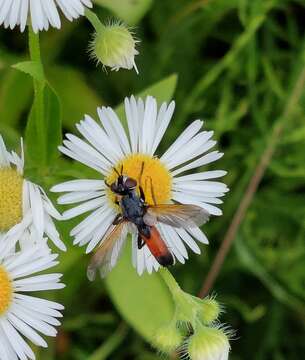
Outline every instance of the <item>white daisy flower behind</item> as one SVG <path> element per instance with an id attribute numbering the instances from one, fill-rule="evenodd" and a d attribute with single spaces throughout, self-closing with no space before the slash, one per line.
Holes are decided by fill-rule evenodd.
<path id="1" fill-rule="evenodd" d="M 20 157 L 14 152 L 8 152 L 3 139 L 0 134 L 0 234 L 5 234 L 4 241 L 14 241 L 14 239 L 21 239 L 24 234 L 28 232 L 35 234 L 29 238 L 44 242 L 44 235 L 48 237 L 60 250 L 67 250 L 64 244 L 61 240 L 52 218 L 60 220 L 61 216 L 54 207 L 44 191 L 41 187 L 31 182 L 23 177 L 24 157 L 22 142 L 21 143 L 22 152 Z"/>
<path id="2" fill-rule="evenodd" d="M 50 25 L 58 29 L 61 27 L 61 22 L 58 10 L 59 7 L 65 17 L 70 21 L 84 15 L 86 7 L 92 8 L 92 4 L 91 0 L 0 0 L 0 25 L 4 23 L 4 27 L 12 29 L 19 25 L 22 32 L 23 32 L 27 23 L 28 19 L 30 19 L 34 32 L 36 33 L 43 30 L 48 30 Z"/>
<path id="3" fill-rule="evenodd" d="M 60 304 L 27 294 L 25 293 L 47 290 L 61 289 L 65 286 L 60 282 L 61 274 L 37 274 L 56 265 L 57 265 L 56 254 L 51 254 L 49 250 L 43 249 L 37 244 L 30 249 L 24 250 L 16 253 L 12 253 L 9 248 L 4 246 L 3 238 L 0 237 L 0 350 L 0 360 L 35 359 L 35 355 L 25 340 L 25 338 L 29 340 L 37 346 L 47 347 L 47 344 L 40 334 L 54 337 L 57 333 L 55 327 L 61 325 L 57 318 L 63 317 L 60 312 L 64 307 Z"/>
<path id="4" fill-rule="evenodd" d="M 148 96 L 144 104 L 142 99 L 137 100 L 133 97 L 125 99 L 125 107 L 128 129 L 127 135 L 116 113 L 109 107 L 98 108 L 99 124 L 87 115 L 76 127 L 85 140 L 71 134 L 66 135 L 67 139 L 60 148 L 64 154 L 100 172 L 105 181 L 101 179 L 91 180 L 72 180 L 53 187 L 52 192 L 69 192 L 58 199 L 59 204 L 67 204 L 80 203 L 75 207 L 63 213 L 63 219 L 69 219 L 88 212 L 92 212 L 72 230 L 70 235 L 74 237 L 74 244 L 87 245 L 87 253 L 92 251 L 98 245 L 111 226 L 120 209 L 115 203 L 115 196 L 104 182 L 111 184 L 118 179 L 118 173 L 123 167 L 123 175 L 139 181 L 141 170 L 146 203 L 150 205 L 175 203 L 197 205 L 210 215 L 222 215 L 221 211 L 216 205 L 223 203 L 220 199 L 228 190 L 226 184 L 212 180 L 223 176 L 227 173 L 221 170 L 200 172 L 192 174 L 189 171 L 218 160 L 223 154 L 216 151 L 208 152 L 217 142 L 212 140 L 213 131 L 202 131 L 203 122 L 199 120 L 192 122 L 160 158 L 155 154 L 169 124 L 174 111 L 174 101 L 169 104 L 163 103 L 159 110 L 155 98 Z M 158 222 L 157 228 L 173 256 L 183 264 L 188 257 L 186 246 L 199 255 L 200 249 L 195 241 L 207 244 L 208 240 L 198 226 L 187 229 L 174 227 Z M 140 275 L 146 269 L 149 273 L 159 268 L 159 264 L 146 245 L 138 250 L 137 231 L 132 231 L 133 261 Z M 109 249 L 108 259 L 110 269 L 115 265 L 125 238 L 124 232 L 113 248 Z"/>

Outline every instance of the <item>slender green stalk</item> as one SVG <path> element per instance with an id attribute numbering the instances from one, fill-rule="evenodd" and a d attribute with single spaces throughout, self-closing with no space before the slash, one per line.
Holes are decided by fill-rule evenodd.
<path id="1" fill-rule="evenodd" d="M 89 358 L 88 360 L 101 360 L 108 359 L 109 357 L 113 352 L 119 346 L 126 336 L 128 329 L 126 325 L 125 324 L 121 324 L 115 332 L 104 342 L 101 345 Z"/>
<path id="2" fill-rule="evenodd" d="M 97 33 L 104 29 L 105 27 L 101 22 L 95 13 L 88 9 L 86 9 L 85 14 L 86 17 L 90 22 L 95 29 Z"/>
<path id="3" fill-rule="evenodd" d="M 45 145 L 47 140 L 46 137 L 45 120 L 44 97 L 44 89 L 45 83 L 36 79 L 33 79 L 34 89 L 34 94 L 33 111 L 35 111 L 35 122 L 37 134 L 37 143 L 39 144 L 39 148 L 41 152 L 41 156 L 43 164 L 46 164 L 46 147 Z M 40 72 L 43 74 L 44 73 L 43 66 L 41 59 L 40 45 L 39 38 L 39 34 L 34 33 L 32 28 L 33 27 L 29 26 L 29 48 L 30 56 L 31 60 L 35 62 L 40 68 Z"/>
<path id="4" fill-rule="evenodd" d="M 174 297 L 175 297 L 183 291 L 181 289 L 177 282 L 173 276 L 167 268 L 161 268 L 159 271 L 159 272 L 162 277 L 164 281 L 168 287 L 173 296 Z"/>
<path id="5" fill-rule="evenodd" d="M 196 317 L 196 312 L 198 307 L 196 303 L 193 299 L 192 296 L 182 290 L 175 279 L 172 275 L 167 268 L 160 268 L 159 272 L 170 291 L 172 295 L 175 304 L 175 308 L 174 321 L 181 320 L 192 323 Z"/>

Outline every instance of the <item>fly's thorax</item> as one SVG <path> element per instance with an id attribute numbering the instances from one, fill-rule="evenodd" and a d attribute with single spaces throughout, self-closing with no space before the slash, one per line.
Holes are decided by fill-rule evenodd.
<path id="1" fill-rule="evenodd" d="M 137 226 L 138 218 L 143 218 L 143 217 L 145 213 L 144 205 L 140 198 L 136 195 L 130 196 L 126 196 L 122 197 L 121 201 L 121 205 L 123 216 L 127 218 L 130 221 L 136 224 Z"/>

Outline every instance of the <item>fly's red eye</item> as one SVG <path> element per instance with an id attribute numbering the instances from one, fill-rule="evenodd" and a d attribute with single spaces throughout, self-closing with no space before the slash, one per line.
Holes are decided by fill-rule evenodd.
<path id="1" fill-rule="evenodd" d="M 125 182 L 124 186 L 130 189 L 135 188 L 137 186 L 137 182 L 136 180 L 131 178 L 127 178 L 125 181 Z"/>

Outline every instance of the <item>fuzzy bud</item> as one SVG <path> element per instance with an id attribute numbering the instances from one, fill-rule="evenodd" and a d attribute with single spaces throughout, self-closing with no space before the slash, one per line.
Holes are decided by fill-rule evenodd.
<path id="1" fill-rule="evenodd" d="M 201 307 L 198 314 L 202 322 L 206 324 L 209 324 L 216 320 L 219 316 L 222 311 L 221 307 L 215 299 L 211 298 L 206 298 L 201 301 Z"/>
<path id="2" fill-rule="evenodd" d="M 113 70 L 117 71 L 121 68 L 126 69 L 130 69 L 135 68 L 136 72 L 138 73 L 134 58 L 138 53 L 135 47 L 138 41 L 134 39 L 131 31 L 122 23 L 114 23 L 103 26 L 95 33 L 94 38 L 90 45 L 89 51 L 90 50 L 92 58 L 96 59 L 97 62 L 109 67 Z"/>
<path id="3" fill-rule="evenodd" d="M 175 350 L 181 345 L 183 341 L 183 337 L 181 333 L 174 323 L 172 323 L 172 324 L 164 326 L 158 329 L 158 330 L 154 337 L 154 341 L 153 342 L 155 347 L 162 352 L 169 353 L 170 353 Z"/>
<path id="4" fill-rule="evenodd" d="M 189 356 L 191 360 L 227 360 L 229 356 L 230 344 L 227 336 L 222 329 L 205 327 L 201 327 L 197 332 L 189 338 L 187 347 Z"/>

